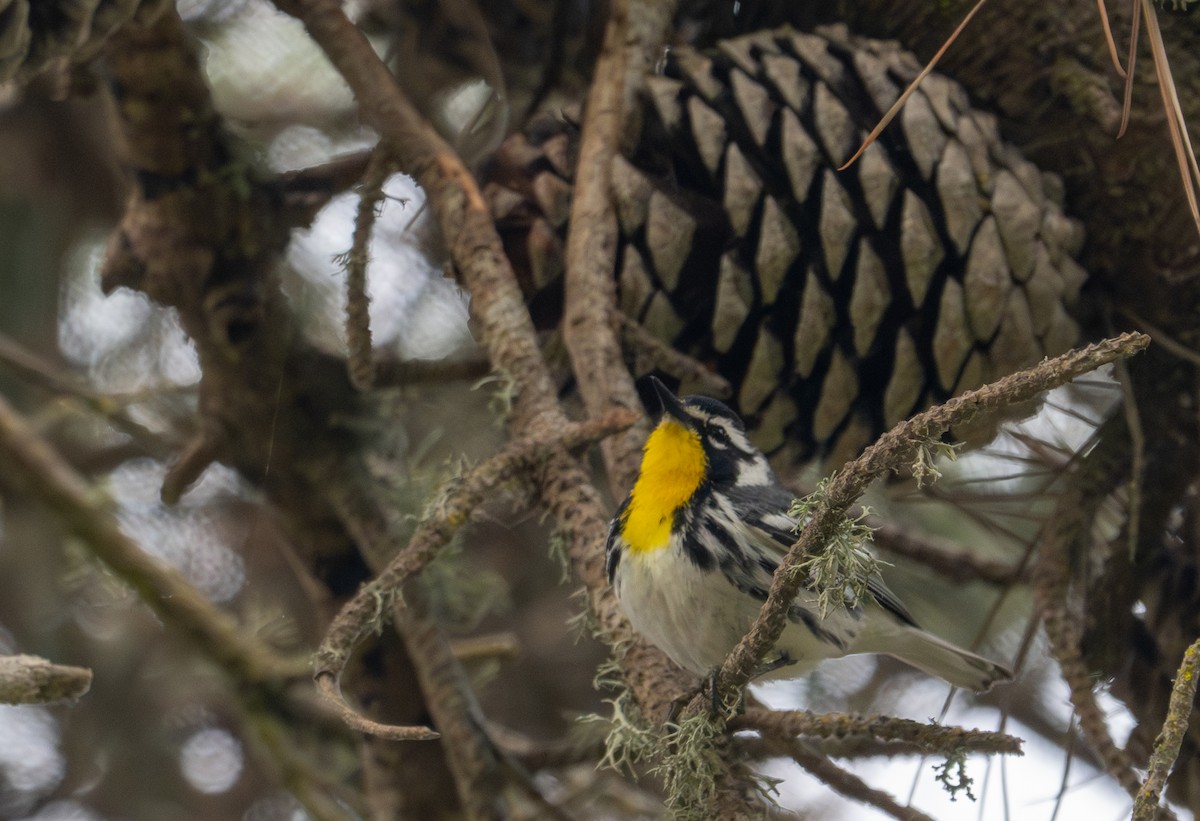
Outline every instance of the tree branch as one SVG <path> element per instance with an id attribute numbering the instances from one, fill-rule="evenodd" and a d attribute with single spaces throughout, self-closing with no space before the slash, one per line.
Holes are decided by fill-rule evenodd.
<path id="1" fill-rule="evenodd" d="M 567 423 L 556 397 L 555 384 L 539 352 L 535 331 L 486 203 L 468 169 L 402 93 L 368 42 L 333 0 L 275 0 L 281 9 L 298 17 L 349 84 L 359 103 L 363 119 L 378 131 L 400 167 L 413 176 L 426 192 L 455 267 L 472 297 L 471 306 L 481 342 L 495 369 L 513 380 L 515 399 L 511 433 L 546 442 Z M 562 452 L 551 455 L 534 472 L 540 495 L 568 539 L 573 568 L 588 589 L 590 605 L 606 642 L 612 645 L 627 643 L 631 633 L 605 580 L 602 549 L 608 523 L 599 495 L 576 461 Z M 673 699 L 685 690 L 687 678 L 659 651 L 639 641 L 622 659 L 623 672 L 647 716 L 665 716 Z"/>
<path id="2" fill-rule="evenodd" d="M 1104 711 L 1096 699 L 1090 670 L 1083 660 L 1081 648 L 1083 629 L 1080 613 L 1086 605 L 1080 598 L 1086 594 L 1071 585 L 1073 557 L 1088 552 L 1093 518 L 1107 494 L 1119 483 L 1120 471 L 1113 470 L 1114 463 L 1121 464 L 1129 457 L 1123 437 L 1108 435 L 1081 463 L 1035 540 L 1034 597 L 1035 608 L 1042 620 L 1053 657 L 1058 661 L 1062 675 L 1070 690 L 1070 697 L 1083 736 L 1099 756 L 1103 769 L 1133 797 L 1141 787 L 1131 755 L 1116 745 L 1109 732 Z"/>
<path id="3" fill-rule="evenodd" d="M 435 511 L 420 524 L 407 545 L 368 583 L 360 588 L 333 619 L 315 656 L 313 674 L 322 693 L 355 730 L 397 740 L 425 740 L 437 736 L 424 728 L 401 728 L 379 724 L 356 713 L 341 695 L 339 682 L 351 654 L 364 637 L 374 629 L 393 603 L 399 604 L 400 592 L 406 581 L 425 567 L 481 504 L 488 493 L 504 482 L 544 460 L 558 448 L 576 448 L 630 425 L 635 418 L 629 411 L 613 411 L 601 419 L 570 425 L 554 439 L 543 441 L 524 439 L 511 442 L 479 466 L 452 480 L 436 497 L 442 500 Z M 369 544 L 380 537 L 358 526 L 359 538 L 373 555 L 387 555 L 387 545 Z"/>
<path id="4" fill-rule="evenodd" d="M 914 808 L 902 805 L 889 793 L 871 787 L 859 777 L 835 764 L 827 758 L 813 751 L 801 742 L 794 740 L 786 741 L 774 740 L 772 748 L 775 753 L 788 756 L 815 777 L 844 797 L 875 807 L 884 813 L 901 821 L 934 821 L 931 817 Z"/>
<path id="5" fill-rule="evenodd" d="M 348 368 L 351 382 L 360 391 L 367 391 L 375 384 L 376 370 L 371 343 L 369 300 L 366 291 L 370 241 L 380 204 L 384 199 L 383 187 L 391 170 L 391 161 L 386 151 L 378 147 L 372 154 L 359 185 L 359 199 L 351 248 L 344 254 L 347 297 L 345 327 L 348 344 Z"/>
<path id="6" fill-rule="evenodd" d="M 1028 578 L 1030 574 L 1022 564 L 983 558 L 965 550 L 944 545 L 925 534 L 918 535 L 896 524 L 879 520 L 873 515 L 866 520 L 873 530 L 872 541 L 877 548 L 919 562 L 952 581 L 963 582 L 979 580 L 1002 586 L 1006 586 Z"/>
<path id="7" fill-rule="evenodd" d="M 732 731 L 751 729 L 775 737 L 790 738 L 798 735 L 829 739 L 840 739 L 850 736 L 868 736 L 885 741 L 897 741 L 911 744 L 923 751 L 949 755 L 963 750 L 991 754 L 1022 755 L 1021 739 L 1003 733 L 943 726 L 887 716 L 865 716 L 841 713 L 820 714 L 799 710 L 777 711 L 750 707 L 744 714 L 731 718 L 727 726 Z"/>
<path id="8" fill-rule="evenodd" d="M 1151 821 L 1158 813 L 1160 796 L 1166 784 L 1168 775 L 1178 756 L 1193 708 L 1200 671 L 1200 640 L 1196 640 L 1186 651 L 1173 687 L 1167 716 L 1151 757 L 1147 775 L 1135 798 L 1133 814 L 1133 821 Z"/>
<path id="9" fill-rule="evenodd" d="M 615 0 L 611 3 L 602 50 L 596 64 L 585 107 L 567 239 L 563 335 L 584 404 L 592 416 L 614 406 L 635 409 L 641 405 L 611 321 L 616 316 L 615 279 L 618 232 L 610 184 L 613 160 L 627 131 L 637 89 L 661 47 L 676 4 L 670 0 L 643 3 Z M 641 445 L 648 431 L 641 426 L 601 444 L 613 496 L 621 497 L 637 472 Z M 632 18 L 636 13 L 643 24 Z"/>
<path id="10" fill-rule="evenodd" d="M 8 468 L 42 501 L 56 512 L 65 526 L 88 545 L 96 556 L 137 593 L 164 621 L 183 632 L 204 654 L 238 681 L 254 686 L 278 686 L 306 675 L 306 662 L 281 658 L 268 646 L 244 633 L 233 618 L 213 606 L 175 570 L 145 552 L 125 534 L 83 478 L 0 397 L 0 451 Z"/>
<path id="11" fill-rule="evenodd" d="M 874 479 L 909 464 L 921 448 L 938 439 L 951 426 L 984 413 L 1032 399 L 1040 393 L 1063 384 L 1120 357 L 1126 357 L 1145 349 L 1150 338 L 1141 334 L 1126 334 L 1068 353 L 949 400 L 897 425 L 854 461 L 834 474 L 798 539 L 781 562 L 755 624 L 722 665 L 718 680 L 719 693 L 728 694 L 743 690 L 759 662 L 775 644 L 787 623 L 787 613 L 805 578 L 795 570 L 801 560 L 827 542 L 846 513 Z M 694 715 L 708 708 L 703 697 L 694 699 L 687 710 Z"/>
<path id="12" fill-rule="evenodd" d="M 83 696 L 90 688 L 92 680 L 92 671 L 86 668 L 56 664 L 40 657 L 29 655 L 0 656 L 0 704 L 46 704 L 64 701 L 74 701 Z"/>

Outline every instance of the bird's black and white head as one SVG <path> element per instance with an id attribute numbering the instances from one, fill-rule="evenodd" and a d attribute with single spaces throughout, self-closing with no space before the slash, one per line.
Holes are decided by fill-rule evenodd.
<path id="1" fill-rule="evenodd" d="M 637 480 L 620 514 L 618 531 L 625 545 L 635 554 L 652 553 L 669 545 L 673 527 L 680 515 L 691 508 L 701 490 L 719 493 L 735 488 L 751 492 L 772 487 L 777 481 L 762 452 L 750 443 L 741 419 L 723 403 L 707 397 L 691 396 L 679 399 L 658 380 L 649 377 L 660 406 L 659 420 L 644 446 L 643 457 Z"/>
<path id="2" fill-rule="evenodd" d="M 701 396 L 676 397 L 659 379 L 648 377 L 661 406 L 658 424 L 644 448 L 643 468 L 672 462 L 684 468 L 683 472 L 688 478 L 700 474 L 693 491 L 703 482 L 708 482 L 716 491 L 735 486 L 746 488 L 770 485 L 776 481 L 764 454 L 749 441 L 744 424 L 737 414 L 718 400 Z"/>

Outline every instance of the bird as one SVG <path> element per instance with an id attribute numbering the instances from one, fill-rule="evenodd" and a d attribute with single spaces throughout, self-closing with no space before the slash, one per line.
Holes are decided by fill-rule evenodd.
<path id="1" fill-rule="evenodd" d="M 657 424 L 646 441 L 637 478 L 612 520 L 606 546 L 606 572 L 621 607 L 635 630 L 667 654 L 677 665 L 701 677 L 712 673 L 750 628 L 766 598 L 776 569 L 796 537 L 798 521 L 787 513 L 793 498 L 761 451 L 751 443 L 741 418 L 720 401 L 704 396 L 676 397 L 659 379 L 647 377 L 660 406 Z M 870 595 L 844 606 L 823 610 L 816 592 L 805 586 L 789 608 L 788 622 L 760 678 L 800 677 L 823 660 L 855 654 L 886 654 L 956 687 L 981 692 L 1013 676 L 1006 667 L 924 631 L 879 575 L 872 574 L 866 585 Z"/>

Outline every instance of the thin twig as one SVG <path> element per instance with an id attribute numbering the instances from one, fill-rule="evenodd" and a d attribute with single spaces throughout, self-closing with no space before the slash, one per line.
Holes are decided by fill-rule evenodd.
<path id="1" fill-rule="evenodd" d="M 960 582 L 979 580 L 1002 586 L 1009 585 L 1026 578 L 1028 574 L 1022 565 L 979 557 L 965 550 L 944 545 L 925 535 L 918 536 L 897 524 L 879 521 L 875 516 L 867 517 L 867 523 L 873 530 L 872 541 L 875 546 L 885 551 L 917 561 L 953 581 Z"/>
<path id="2" fill-rule="evenodd" d="M 933 70 L 944 54 L 986 2 L 986 0 L 979 0 L 972 8 L 920 72 L 888 110 L 868 135 L 856 152 L 836 170 L 843 171 L 852 165 L 878 137 L 897 115 L 910 96 L 915 92 L 922 82 Z"/>
<path id="3" fill-rule="evenodd" d="M 408 544 L 372 581 L 360 588 L 332 621 L 315 656 L 314 676 L 322 692 L 355 729 L 383 737 L 424 738 L 436 737 L 418 732 L 424 728 L 391 728 L 360 716 L 350 719 L 355 712 L 345 701 L 340 691 L 340 677 L 354 649 L 386 613 L 407 579 L 425 567 L 468 519 L 490 490 L 544 459 L 553 449 L 579 447 L 632 423 L 636 417 L 628 411 L 613 411 L 603 418 L 573 425 L 560 432 L 558 438 L 546 441 L 523 439 L 511 442 L 490 458 L 463 476 L 454 479 L 434 512 L 419 525 Z M 365 546 L 369 554 L 382 555 L 381 545 Z"/>
<path id="4" fill-rule="evenodd" d="M 402 360 L 383 352 L 377 350 L 374 355 L 375 365 L 375 383 L 377 387 L 394 387 L 412 384 L 449 382 L 478 379 L 488 374 L 491 366 L 485 358 L 438 360 Z"/>
<path id="5" fill-rule="evenodd" d="M 724 377 L 706 367 L 696 359 L 674 348 L 649 332 L 637 321 L 621 313 L 621 329 L 625 344 L 636 351 L 652 368 L 660 370 L 682 380 L 693 382 L 703 394 L 724 399 L 732 395 L 732 386 Z"/>
<path id="6" fill-rule="evenodd" d="M 1192 711 L 1200 672 L 1200 639 L 1186 650 L 1177 674 L 1169 703 L 1167 715 L 1151 756 L 1147 776 L 1135 798 L 1133 814 L 1133 821 L 1149 821 L 1154 818 L 1160 809 L 1159 804 L 1161 794 L 1166 785 L 1168 775 L 1178 756 Z"/>
<path id="7" fill-rule="evenodd" d="M 99 398 L 99 394 L 83 380 L 72 375 L 65 375 L 56 367 L 5 334 L 0 334 L 0 363 L 14 370 L 23 378 L 32 383 L 55 393 L 78 397 L 88 401 L 93 401 Z"/>
<path id="8" fill-rule="evenodd" d="M 871 787 L 857 776 L 838 766 L 827 758 L 813 751 L 802 743 L 794 740 L 789 742 L 780 742 L 781 753 L 789 756 L 798 764 L 815 777 L 843 796 L 877 808 L 884 813 L 901 821 L 934 821 L 931 817 L 914 808 L 902 805 L 889 793 Z"/>
<path id="9" fill-rule="evenodd" d="M 965 750 L 990 754 L 1022 755 L 1021 739 L 1002 733 L 945 726 L 886 716 L 867 716 L 843 713 L 820 714 L 804 710 L 771 710 L 760 708 L 748 708 L 744 713 L 728 720 L 728 728 L 733 731 L 751 729 L 777 737 L 810 736 L 820 738 L 840 738 L 848 736 L 869 736 L 886 741 L 899 741 L 915 745 L 927 752 L 949 754 Z"/>
<path id="10" fill-rule="evenodd" d="M 1141 513 L 1143 501 L 1143 483 L 1146 467 L 1146 435 L 1142 425 L 1137 396 L 1130 371 L 1125 362 L 1119 361 L 1114 364 L 1114 371 L 1123 396 L 1122 408 L 1128 430 L 1131 461 L 1127 486 L 1126 518 L 1125 523 L 1129 561 L 1133 562 L 1136 558 L 1141 528 Z"/>
<path id="11" fill-rule="evenodd" d="M 166 392 L 193 392 L 195 388 L 164 385 L 128 393 L 112 394 L 98 392 L 82 378 L 51 363 L 6 335 L 0 333 L 0 364 L 10 368 L 31 384 L 53 393 L 74 398 L 86 409 L 109 421 L 113 426 L 137 441 L 159 451 L 169 449 L 166 437 L 155 433 L 132 417 L 126 406 L 154 397 L 160 397 Z"/>
<path id="12" fill-rule="evenodd" d="M 0 453 L 7 468 L 25 482 L 38 498 L 55 510 L 67 528 L 86 543 L 94 554 L 141 597 L 165 622 L 183 631 L 204 654 L 241 681 L 256 685 L 278 685 L 304 675 L 306 664 L 280 657 L 274 650 L 241 630 L 235 620 L 212 605 L 173 568 L 160 562 L 122 532 L 116 520 L 106 509 L 86 481 L 0 397 Z"/>
<path id="13" fill-rule="evenodd" d="M 376 721 L 367 717 L 352 707 L 341 692 L 339 680 L 329 676 L 317 676 L 316 681 L 317 689 L 346 725 L 356 731 L 388 740 L 403 741 L 420 741 L 433 740 L 440 737 L 438 733 L 427 727 L 416 725 L 409 726 L 389 724 Z"/>
<path id="14" fill-rule="evenodd" d="M 57 664 L 36 656 L 28 655 L 0 655 L 0 704 L 44 704 L 77 700 L 89 690 L 92 680 L 92 671 L 86 668 Z"/>
<path id="15" fill-rule="evenodd" d="M 602 734 L 589 739 L 570 738 L 548 742 L 536 741 L 510 728 L 488 721 L 487 730 L 493 741 L 511 758 L 530 771 L 559 768 L 585 763 L 592 764 L 604 758 L 605 740 Z"/>
<path id="16" fill-rule="evenodd" d="M 185 447 L 165 473 L 160 490 L 160 498 L 164 505 L 171 506 L 176 505 L 187 489 L 218 458 L 220 442 L 216 434 L 206 427 L 200 431 Z"/>
<path id="17" fill-rule="evenodd" d="M 360 151 L 352 154 L 336 158 L 316 166 L 281 173 L 270 181 L 270 186 L 276 190 L 283 204 L 281 217 L 291 227 L 308 227 L 321 209 L 334 197 L 349 189 L 361 179 L 373 152 L 369 151 Z"/>
<path id="18" fill-rule="evenodd" d="M 1129 318 L 1140 330 L 1149 335 L 1156 344 L 1183 360 L 1195 365 L 1200 365 L 1200 352 L 1193 349 L 1178 341 L 1164 330 L 1151 323 L 1136 313 L 1126 305 L 1118 305 L 1115 309 L 1120 313 Z"/>
<path id="19" fill-rule="evenodd" d="M 1065 750 L 1063 772 L 1060 781 L 1060 786 L 1055 798 L 1054 808 L 1049 821 L 1056 821 L 1065 799 L 1069 784 L 1069 778 L 1074 758 L 1074 750 L 1076 735 L 1074 731 L 1076 716 L 1072 713 L 1067 732 L 1067 746 Z"/>
<path id="20" fill-rule="evenodd" d="M 521 656 L 521 643 L 514 633 L 508 631 L 489 635 L 450 639 L 450 646 L 454 657 L 463 663 L 479 661 L 511 661 Z"/>
<path id="21" fill-rule="evenodd" d="M 351 382 L 358 391 L 366 391 L 373 387 L 375 376 L 375 367 L 372 350 L 368 295 L 366 291 L 370 241 L 381 203 L 385 200 L 383 186 L 389 176 L 391 161 L 388 152 L 380 145 L 372 154 L 359 186 L 359 202 L 356 214 L 351 248 L 343 255 L 346 273 L 346 289 L 347 295 L 345 328 L 348 345 L 348 370 Z"/>

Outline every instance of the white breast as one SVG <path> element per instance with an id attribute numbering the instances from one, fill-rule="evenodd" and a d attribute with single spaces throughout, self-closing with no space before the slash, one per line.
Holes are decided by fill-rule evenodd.
<path id="1" fill-rule="evenodd" d="M 758 603 L 738 591 L 726 581 L 720 571 L 703 571 L 685 557 L 673 537 L 670 547 L 656 551 L 637 553 L 626 550 L 618 567 L 615 585 L 622 607 L 636 631 L 651 641 L 682 667 L 699 675 L 707 674 L 720 663 L 753 622 L 759 610 Z"/>
<path id="2" fill-rule="evenodd" d="M 617 569 L 614 585 L 623 609 L 635 630 L 665 652 L 678 665 L 698 675 L 706 675 L 718 666 L 751 627 L 761 608 L 760 602 L 729 583 L 719 569 L 702 570 L 684 555 L 674 536 L 669 547 L 651 552 L 624 551 Z M 821 660 L 844 655 L 844 650 L 817 638 L 803 623 L 790 621 L 777 645 L 794 662 L 770 677 L 794 677 L 809 671 Z M 839 633 L 851 644 L 860 625 L 843 611 L 832 615 L 825 626 Z M 800 599 L 815 613 L 817 606 L 802 595 Z"/>

